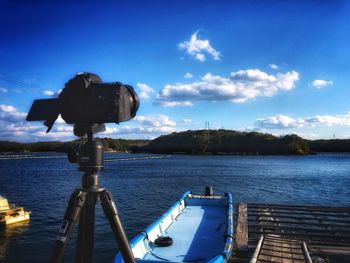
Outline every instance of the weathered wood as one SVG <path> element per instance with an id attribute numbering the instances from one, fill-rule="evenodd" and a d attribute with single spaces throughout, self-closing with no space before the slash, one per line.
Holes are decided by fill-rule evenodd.
<path id="1" fill-rule="evenodd" d="M 350 246 L 332 246 L 332 244 L 324 245 L 315 245 L 313 244 L 309 249 L 310 252 L 320 254 L 326 254 L 345 255 L 350 255 Z"/>
<path id="2" fill-rule="evenodd" d="M 302 243 L 302 247 L 305 257 L 306 263 L 312 263 L 312 260 L 309 253 L 306 243 L 303 241 Z"/>
<path id="3" fill-rule="evenodd" d="M 312 240 L 312 246 L 320 246 L 324 247 L 328 246 L 335 247 L 347 247 L 350 251 L 350 242 L 337 242 L 333 240 L 329 240 L 327 241 L 323 239 L 319 239 L 321 240 Z"/>
<path id="4" fill-rule="evenodd" d="M 254 203 L 251 203 L 247 204 L 248 208 L 258 208 L 265 207 L 282 209 L 293 210 L 304 210 L 311 211 L 309 210 L 328 211 L 332 211 L 341 212 L 341 211 L 349 213 L 350 212 L 350 208 L 348 207 L 337 207 L 319 206 L 315 206 L 295 205 L 288 205 L 268 204 L 262 204 Z"/>
<path id="5" fill-rule="evenodd" d="M 335 218 L 320 218 L 310 217 L 313 215 L 309 215 L 309 217 L 294 216 L 294 214 L 293 213 L 287 214 L 280 214 L 275 212 L 275 216 L 279 219 L 285 218 L 290 219 L 298 220 L 313 221 L 319 221 L 320 219 L 324 222 L 332 222 L 341 223 L 350 224 L 350 220 L 348 218 L 347 220 Z M 254 216 L 259 218 L 259 216 L 262 217 L 264 217 L 260 215 L 250 211 L 249 214 L 249 216 Z"/>
<path id="6" fill-rule="evenodd" d="M 349 262 L 350 256 L 350 207 L 301 206 L 287 205 L 253 204 L 247 204 L 248 245 L 252 254 L 262 234 L 264 237 L 263 242 L 256 263 L 265 262 L 282 262 L 280 263 L 310 262 L 310 255 L 320 255 L 323 257 L 334 255 L 345 257 L 345 262 Z M 238 222 L 241 211 L 237 205 L 236 214 L 236 222 Z M 310 254 L 308 257 L 307 250 Z M 301 242 L 308 242 L 304 244 Z"/>
<path id="7" fill-rule="evenodd" d="M 238 204 L 238 212 L 236 225 L 235 236 L 235 243 L 237 252 L 246 252 L 248 249 L 248 231 L 247 210 L 247 204 L 243 203 L 239 203 L 241 204 Z"/>
<path id="8" fill-rule="evenodd" d="M 249 231 L 249 233 L 262 234 L 277 234 L 287 236 L 304 237 L 311 240 L 317 238 L 325 240 L 332 240 L 339 239 L 343 240 L 347 242 L 350 242 L 350 236 L 331 235 L 327 234 L 312 233 L 293 233 L 277 231 Z"/>
<path id="9" fill-rule="evenodd" d="M 293 226 L 283 225 L 279 224 L 279 225 L 259 224 L 249 224 L 249 228 L 251 229 L 255 229 L 274 230 L 284 230 L 299 231 L 307 233 L 309 232 L 314 233 L 312 232 L 321 233 L 333 233 L 350 234 L 350 229 L 342 228 L 330 228 L 328 229 L 324 227 L 322 229 L 319 225 L 317 229 L 317 225 L 313 225 L 315 226 L 315 228 L 309 227 Z"/>
<path id="10" fill-rule="evenodd" d="M 302 222 L 303 218 L 300 218 L 301 221 L 285 220 L 278 220 L 278 221 L 282 226 L 282 224 L 297 225 L 302 225 L 317 226 L 321 225 L 317 222 L 307 222 L 303 221 Z M 346 229 L 350 229 L 350 225 L 345 223 L 338 223 L 332 222 L 334 223 L 322 223 L 322 226 L 326 228 L 327 228 L 336 227 L 334 228 L 341 227 L 345 227 Z M 260 219 L 259 217 L 258 222 L 261 223 L 273 223 L 276 221 L 265 219 Z M 255 222 L 258 220 L 255 218 L 249 218 L 248 216 L 248 222 Z M 249 227 L 250 226 L 254 224 L 249 223 Z"/>
<path id="11" fill-rule="evenodd" d="M 259 242 L 260 246 L 258 245 L 255 251 L 250 263 L 275 262 L 287 263 L 300 262 L 306 262 L 306 260 L 301 245 L 301 241 L 292 239 L 289 239 L 274 235 L 264 235 L 264 237 L 260 238 Z"/>
<path id="12" fill-rule="evenodd" d="M 256 263 L 259 255 L 259 251 L 260 252 L 264 237 L 262 234 L 257 245 L 254 253 L 250 261 L 250 263 Z"/>
<path id="13" fill-rule="evenodd" d="M 263 208 L 256 210 L 254 209 L 250 210 L 252 216 L 257 214 L 260 215 L 265 212 L 265 213 L 269 211 L 274 213 L 276 215 L 289 215 L 308 216 L 312 217 L 317 216 L 324 216 L 332 218 L 332 217 L 337 218 L 337 217 L 346 218 L 349 222 L 350 220 L 350 215 L 349 215 L 346 213 L 342 212 L 338 213 L 332 212 L 322 212 L 304 211 L 284 210 L 272 209 L 267 208 Z"/>

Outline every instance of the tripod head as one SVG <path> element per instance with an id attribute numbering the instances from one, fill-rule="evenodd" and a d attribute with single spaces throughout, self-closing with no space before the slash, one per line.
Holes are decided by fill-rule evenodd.
<path id="1" fill-rule="evenodd" d="M 78 136 L 82 136 L 82 140 L 78 147 L 71 147 L 67 153 L 69 162 L 74 163 L 78 163 L 79 167 L 78 170 L 84 172 L 84 174 L 82 177 L 82 187 L 85 189 L 89 189 L 92 191 L 100 191 L 103 189 L 99 187 L 99 180 L 98 178 L 99 172 L 103 170 L 104 149 L 103 144 L 99 139 L 93 138 L 93 134 L 106 130 L 104 124 L 98 125 L 83 125 L 75 124 L 74 129 L 74 134 Z"/>
<path id="2" fill-rule="evenodd" d="M 74 134 L 83 138 L 81 142 L 77 148 L 71 148 L 68 152 L 68 159 L 70 163 L 79 163 L 79 170 L 90 174 L 94 174 L 100 172 L 103 168 L 103 145 L 101 141 L 93 138 L 93 134 L 106 130 L 104 124 L 98 125 L 91 125 L 87 126 L 75 124 L 74 129 Z"/>

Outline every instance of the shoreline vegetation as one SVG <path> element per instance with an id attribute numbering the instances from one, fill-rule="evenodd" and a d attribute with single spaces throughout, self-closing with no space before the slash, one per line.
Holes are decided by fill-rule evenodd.
<path id="1" fill-rule="evenodd" d="M 100 138 L 103 143 L 105 151 L 114 152 L 121 152 L 144 153 L 167 154 L 179 153 L 188 154 L 212 154 L 235 155 L 299 155 L 314 154 L 320 152 L 350 152 L 350 139 L 309 140 L 300 137 L 296 135 L 275 136 L 267 133 L 251 132 L 242 132 L 231 130 L 219 129 L 221 130 L 190 130 L 161 136 L 153 140 L 128 140 L 122 139 Z M 56 141 L 52 142 L 42 142 L 24 143 L 5 141 L 0 141 L 0 152 L 66 152 L 74 144 L 80 143 L 76 139 L 75 141 L 65 142 Z"/>

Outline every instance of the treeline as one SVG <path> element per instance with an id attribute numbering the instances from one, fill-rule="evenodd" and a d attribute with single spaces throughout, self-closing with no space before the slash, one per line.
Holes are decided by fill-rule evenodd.
<path id="1" fill-rule="evenodd" d="M 158 137 L 145 146 L 131 148 L 135 152 L 168 153 L 206 154 L 239 154 L 260 155 L 291 154 L 298 154 L 300 155 L 321 152 L 350 152 L 350 139 L 314 140 L 306 140 L 296 135 L 274 136 L 270 134 L 254 132 L 241 132 L 230 130 L 207 130 L 187 131 Z"/>
<path id="2" fill-rule="evenodd" d="M 72 142 L 61 142 L 57 141 L 53 142 L 44 142 L 26 143 L 22 143 L 6 141 L 0 141 L 0 151 L 5 152 L 66 152 L 69 147 L 70 147 L 71 143 Z"/>
<path id="3" fill-rule="evenodd" d="M 242 132 L 220 129 L 222 130 L 205 130 L 187 131 L 161 136 L 153 140 L 129 140 L 105 138 L 101 139 L 103 143 L 105 151 L 130 152 L 167 153 L 208 154 L 248 154 L 252 155 L 305 154 L 320 152 L 350 152 L 350 139 L 314 140 L 306 140 L 296 135 L 274 136 L 270 134 L 254 132 Z M 49 151 L 66 152 L 72 145 L 79 142 L 78 140 L 69 142 L 50 142 L 20 143 L 16 142 L 0 141 L 0 151 L 13 152 L 45 152 Z"/>
<path id="4" fill-rule="evenodd" d="M 0 141 L 0 151 L 5 152 L 66 152 L 74 144 L 80 143 L 76 139 L 75 141 L 65 142 L 56 141 L 54 142 L 43 142 L 27 143 L 23 143 L 4 141 Z M 146 140 L 130 140 L 118 139 L 104 138 L 100 140 L 102 140 L 104 147 L 104 151 L 122 151 L 120 152 L 131 151 L 131 147 L 139 147 L 145 145 L 150 141 Z"/>
<path id="5" fill-rule="evenodd" d="M 147 145 L 150 141 L 148 140 L 132 140 L 118 139 L 104 138 L 102 139 L 101 139 L 103 143 L 105 151 L 120 151 L 118 152 L 132 151 L 133 148 Z"/>
<path id="6" fill-rule="evenodd" d="M 314 141 L 308 140 L 307 143 L 308 143 L 311 150 L 311 151 L 316 152 L 350 152 L 350 139 L 331 139 L 329 140 L 312 140 Z"/>
<path id="7" fill-rule="evenodd" d="M 306 154 L 310 153 L 310 148 L 307 141 L 296 135 L 289 135 L 281 137 L 277 137 L 269 134 L 254 132 L 241 132 L 230 130 L 225 130 L 207 130 L 187 131 L 158 137 L 145 146 L 138 147 L 134 147 L 133 151 L 138 152 L 165 153 L 210 154 L 250 154 L 257 155 L 262 154 L 266 155 L 283 154 Z"/>

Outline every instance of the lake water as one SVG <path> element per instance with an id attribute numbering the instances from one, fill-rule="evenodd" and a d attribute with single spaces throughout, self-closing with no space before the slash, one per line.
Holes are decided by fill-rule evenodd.
<path id="1" fill-rule="evenodd" d="M 296 156 L 202 156 L 174 155 L 169 158 L 144 160 L 109 162 L 105 164 L 105 168 L 100 177 L 101 185 L 106 187 L 114 196 L 128 237 L 132 238 L 158 217 L 177 199 L 187 190 L 202 194 L 206 185 L 212 185 L 216 193 L 232 192 L 234 202 L 262 202 L 292 204 L 350 206 L 350 154 L 328 154 L 326 155 Z M 0 194 L 8 198 L 10 202 L 32 211 L 30 223 L 17 227 L 0 231 L 0 262 L 47 262 L 69 197 L 73 190 L 80 185 L 81 174 L 77 172 L 76 165 L 68 163 L 62 154 L 62 158 L 42 159 L 0 160 Z M 97 204 L 94 262 L 111 262 L 117 250 L 111 230 L 100 206 Z M 74 232 L 65 254 L 65 262 L 73 262 L 76 232 Z M 132 155 L 108 154 L 104 158 L 128 157 Z M 56 156 L 61 155 L 56 153 L 30 154 L 36 156 Z"/>

